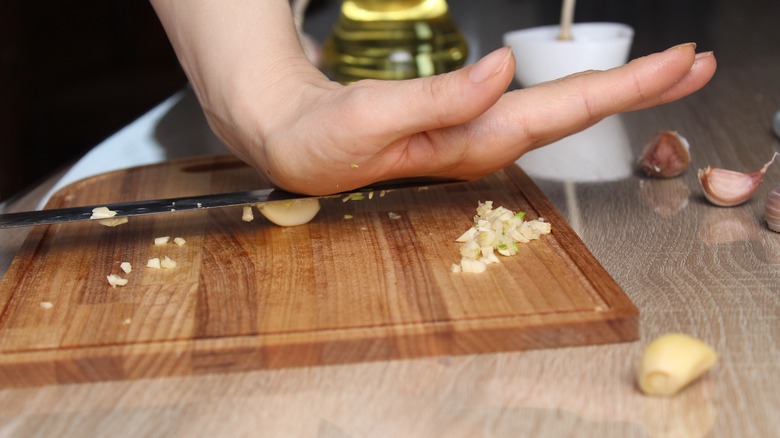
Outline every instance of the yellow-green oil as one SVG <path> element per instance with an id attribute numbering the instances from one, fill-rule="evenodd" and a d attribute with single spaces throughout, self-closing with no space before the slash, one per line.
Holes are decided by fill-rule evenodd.
<path id="1" fill-rule="evenodd" d="M 465 39 L 449 15 L 446 0 L 343 0 L 339 18 L 324 45 L 324 67 L 336 81 L 346 84 L 365 79 L 396 80 L 430 76 L 460 68 L 466 60 L 469 51 Z"/>

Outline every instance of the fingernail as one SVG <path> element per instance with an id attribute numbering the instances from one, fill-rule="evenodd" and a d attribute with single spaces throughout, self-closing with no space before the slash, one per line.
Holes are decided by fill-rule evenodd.
<path id="1" fill-rule="evenodd" d="M 469 72 L 469 79 L 474 83 L 481 83 L 503 70 L 511 57 L 511 49 L 508 47 L 503 47 L 492 52 L 474 64 Z"/>
<path id="2" fill-rule="evenodd" d="M 691 67 L 691 71 L 692 70 L 696 67 L 699 60 L 713 56 L 714 52 L 712 51 L 706 51 L 708 52 L 697 53 L 695 56 L 693 64 Z"/>
<path id="3" fill-rule="evenodd" d="M 666 50 L 667 51 L 671 51 L 677 49 L 685 48 L 690 47 L 694 49 L 697 47 L 696 43 L 694 42 L 687 42 L 689 43 L 685 43 L 674 46 Z"/>

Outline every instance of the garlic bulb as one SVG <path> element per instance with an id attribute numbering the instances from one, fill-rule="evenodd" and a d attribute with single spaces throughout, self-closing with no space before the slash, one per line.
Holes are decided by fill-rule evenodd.
<path id="1" fill-rule="evenodd" d="M 681 135 L 676 131 L 661 131 L 647 144 L 639 159 L 639 164 L 644 171 L 648 176 L 666 178 L 677 176 L 684 172 L 687 168 L 691 160 L 689 143 L 686 138 Z"/>
<path id="2" fill-rule="evenodd" d="M 769 228 L 773 231 L 780 232 L 780 184 L 771 191 L 766 200 L 765 207 L 765 219 Z"/>
<path id="3" fill-rule="evenodd" d="M 730 170 L 708 167 L 698 171 L 699 182 L 707 199 L 715 205 L 726 207 L 736 206 L 745 202 L 753 195 L 760 185 L 769 166 L 779 154 L 776 152 L 771 159 L 760 170 L 750 173 L 743 173 Z"/>

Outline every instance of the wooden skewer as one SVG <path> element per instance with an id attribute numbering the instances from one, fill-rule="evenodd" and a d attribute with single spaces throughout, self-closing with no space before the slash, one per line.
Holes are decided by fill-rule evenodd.
<path id="1" fill-rule="evenodd" d="M 572 40 L 571 29 L 573 20 L 575 5 L 575 0 L 563 0 L 561 15 L 561 19 L 560 30 L 558 38 L 560 40 Z"/>

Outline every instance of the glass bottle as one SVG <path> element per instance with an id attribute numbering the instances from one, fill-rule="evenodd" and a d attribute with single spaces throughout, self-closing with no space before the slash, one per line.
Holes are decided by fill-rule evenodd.
<path id="1" fill-rule="evenodd" d="M 324 66 L 334 80 L 345 84 L 368 78 L 388 80 L 396 80 L 430 76 L 460 68 L 466 60 L 468 53 L 466 40 L 449 15 L 446 0 L 343 0 L 339 17 L 324 45 Z"/>

